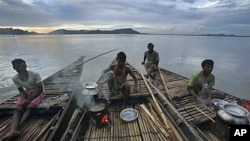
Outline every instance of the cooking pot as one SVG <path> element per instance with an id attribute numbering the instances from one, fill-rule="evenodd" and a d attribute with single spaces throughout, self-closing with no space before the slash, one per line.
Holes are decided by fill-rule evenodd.
<path id="1" fill-rule="evenodd" d="M 224 124 L 231 125 L 248 125 L 249 123 L 249 121 L 247 117 L 243 117 L 235 116 L 227 112 L 223 109 L 219 109 L 216 114 L 217 114 L 218 119 L 224 123 Z"/>
<path id="2" fill-rule="evenodd" d="M 92 95 L 90 96 L 94 95 L 96 95 L 100 92 L 99 91 L 97 88 L 91 89 L 85 89 L 87 88 L 83 89 L 82 94 L 85 95 Z"/>
<path id="3" fill-rule="evenodd" d="M 109 120 L 108 105 L 108 101 L 105 99 L 101 98 L 97 98 L 95 101 L 95 104 L 90 107 L 89 106 L 89 111 L 92 123 L 95 125 L 96 125 L 96 127 L 100 128 L 104 126 L 109 125 Z"/>
<path id="4" fill-rule="evenodd" d="M 94 103 L 90 108 L 89 106 L 89 111 L 92 112 L 99 112 L 107 109 L 108 103 L 109 102 L 105 99 L 101 98 L 97 98 L 95 101 L 95 105 Z"/>
<path id="5" fill-rule="evenodd" d="M 248 125 L 249 123 L 248 117 L 249 115 L 249 111 L 244 108 L 238 105 L 236 101 L 226 101 L 219 99 L 213 99 L 212 102 L 218 109 L 217 113 L 216 113 L 219 120 L 225 124 L 230 125 L 230 124 L 237 125 Z"/>
<path id="6" fill-rule="evenodd" d="M 224 123 L 230 125 L 228 124 L 239 125 L 248 125 L 249 123 L 249 121 L 247 117 L 249 116 L 249 112 L 244 108 L 238 105 L 234 104 L 227 103 L 223 105 L 220 107 L 222 108 L 217 111 L 217 117 Z"/>
<path id="7" fill-rule="evenodd" d="M 97 95 L 99 92 L 98 87 L 97 89 L 98 85 L 98 84 L 94 82 L 85 82 L 87 83 L 83 83 L 83 89 L 82 94 L 85 95 Z"/>

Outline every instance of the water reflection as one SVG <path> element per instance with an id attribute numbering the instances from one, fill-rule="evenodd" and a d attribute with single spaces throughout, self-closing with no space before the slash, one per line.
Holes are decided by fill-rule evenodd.
<path id="1" fill-rule="evenodd" d="M 16 58 L 22 58 L 26 60 L 28 65 L 28 69 L 38 71 L 44 79 L 45 78 L 71 63 L 82 55 L 86 56 L 85 60 L 110 50 L 118 48 L 118 50 L 95 59 L 85 64 L 84 68 L 82 81 L 96 81 L 99 77 L 101 71 L 111 62 L 118 52 L 123 51 L 127 54 L 127 60 L 144 72 L 143 66 L 140 64 L 142 63 L 144 51 L 148 50 L 146 46 L 148 42 L 153 42 L 155 45 L 155 50 L 159 51 L 160 59 L 160 66 L 164 68 L 187 77 L 190 77 L 192 73 L 201 69 L 201 61 L 206 58 L 214 59 L 215 65 L 213 72 L 216 77 L 216 87 L 226 92 L 237 95 L 240 97 L 250 99 L 249 93 L 250 91 L 250 82 L 249 78 L 250 74 L 250 58 L 248 54 L 250 41 L 248 38 L 205 37 L 193 36 L 144 35 L 107 35 L 49 35 L 27 36 L 0 36 L 0 63 L 1 67 L 0 76 L 0 87 L 12 86 L 11 78 L 15 73 L 11 65 L 11 61 Z"/>

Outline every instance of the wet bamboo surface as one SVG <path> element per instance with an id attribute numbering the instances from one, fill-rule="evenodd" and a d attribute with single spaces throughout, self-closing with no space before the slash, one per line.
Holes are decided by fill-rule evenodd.
<path id="1" fill-rule="evenodd" d="M 188 92 L 187 90 L 187 86 L 189 79 L 164 69 L 160 69 L 161 72 L 165 82 L 171 98 L 170 100 L 173 105 L 175 108 L 181 115 L 184 119 L 194 127 L 199 129 L 209 140 L 222 140 L 212 132 L 210 126 L 214 124 L 214 120 L 216 117 L 216 111 L 217 109 L 211 106 L 206 106 L 195 100 L 192 97 Z M 158 87 L 161 92 L 167 95 L 159 75 L 158 73 L 156 77 L 154 80 L 154 82 Z M 240 99 L 236 97 L 225 93 L 227 98 L 223 99 L 227 101 L 232 100 L 238 100 Z"/>
<path id="2" fill-rule="evenodd" d="M 59 118 L 64 106 L 66 106 L 68 102 L 68 98 L 63 101 L 58 100 L 61 96 L 65 96 L 65 94 L 70 95 L 73 91 L 81 76 L 82 72 L 83 65 L 74 66 L 82 62 L 83 62 L 84 56 L 82 56 L 76 61 L 71 64 L 65 68 L 57 72 L 44 80 L 44 85 L 45 91 L 47 95 L 44 101 L 48 100 L 56 100 L 58 101 L 53 105 L 49 108 L 56 108 L 56 112 L 50 112 L 50 109 L 44 109 L 50 107 L 38 107 L 36 111 L 42 111 L 45 113 L 43 114 L 34 115 L 20 127 L 21 135 L 16 138 L 15 141 L 25 141 L 30 140 L 32 141 L 37 140 L 41 141 L 42 140 L 46 140 L 46 138 L 55 125 Z M 12 117 L 13 109 L 15 105 L 15 101 L 17 100 L 17 96 L 15 96 L 0 104 L 0 114 L 1 112 L 0 121 L 0 138 L 8 132 L 12 122 Z M 71 67 L 76 66 L 73 68 Z"/>

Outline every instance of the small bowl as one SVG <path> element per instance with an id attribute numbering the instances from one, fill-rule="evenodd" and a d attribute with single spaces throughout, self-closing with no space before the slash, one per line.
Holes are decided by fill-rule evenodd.
<path id="1" fill-rule="evenodd" d="M 133 121 L 138 118 L 138 111 L 132 108 L 127 108 L 123 110 L 122 110 L 120 114 L 120 118 L 124 121 L 128 122 Z"/>

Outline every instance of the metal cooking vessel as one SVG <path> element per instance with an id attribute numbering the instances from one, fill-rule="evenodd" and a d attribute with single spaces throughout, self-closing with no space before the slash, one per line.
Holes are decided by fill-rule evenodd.
<path id="1" fill-rule="evenodd" d="M 217 114 L 218 119 L 222 121 L 224 124 L 231 125 L 248 125 L 249 123 L 249 121 L 247 117 L 243 117 L 235 116 L 231 114 L 230 114 L 223 109 L 219 109 L 216 114 Z"/>
<path id="2" fill-rule="evenodd" d="M 98 84 L 94 82 L 85 82 L 87 83 L 83 83 L 83 89 L 82 94 L 85 95 L 97 95 L 99 92 L 98 87 L 97 89 L 98 85 Z"/>
<path id="3" fill-rule="evenodd" d="M 90 107 L 89 110 L 91 112 L 99 112 L 104 110 L 108 110 L 107 109 L 108 104 L 109 104 L 107 100 L 102 98 L 98 98 L 95 100 L 95 104 Z"/>
<path id="4" fill-rule="evenodd" d="M 82 94 L 85 95 L 92 95 L 90 96 L 96 95 L 100 92 L 99 91 L 97 88 L 91 89 L 89 89 L 85 88 L 84 90 L 83 88 Z"/>

